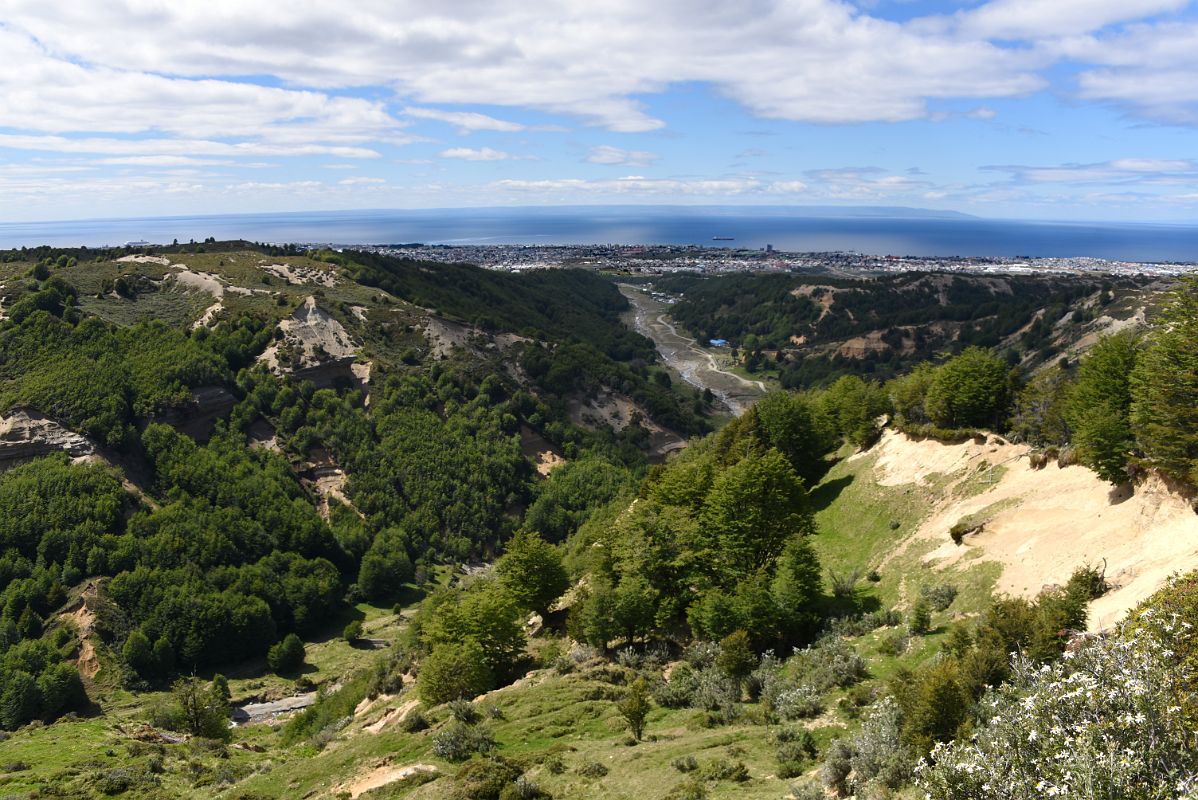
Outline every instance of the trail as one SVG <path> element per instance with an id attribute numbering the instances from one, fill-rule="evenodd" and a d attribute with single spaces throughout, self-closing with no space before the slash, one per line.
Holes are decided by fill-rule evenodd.
<path id="1" fill-rule="evenodd" d="M 636 331 L 654 341 L 657 350 L 667 365 L 673 369 L 688 383 L 700 390 L 709 389 L 716 398 L 735 415 L 741 415 L 769 390 L 762 381 L 747 379 L 721 368 L 713 354 L 700 346 L 696 340 L 681 333 L 668 319 L 667 306 L 636 287 L 620 284 L 619 289 L 632 305 L 633 310 L 629 321 Z"/>

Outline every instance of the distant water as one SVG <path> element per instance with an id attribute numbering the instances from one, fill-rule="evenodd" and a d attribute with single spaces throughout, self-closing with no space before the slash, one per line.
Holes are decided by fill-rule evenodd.
<path id="1" fill-rule="evenodd" d="M 1130 261 L 1198 261 L 1198 225 L 1079 223 L 992 220 L 964 217 L 806 215 L 796 210 L 648 208 L 628 207 L 546 208 L 276 213 L 23 223 L 0 223 L 0 247 L 117 245 L 139 240 L 161 243 L 206 239 L 244 239 L 262 242 L 311 242 L 349 244 L 425 243 L 430 244 L 687 244 L 761 249 L 767 244 L 786 251 L 851 251 L 880 255 L 949 256 L 1087 256 Z M 711 241 L 716 237 L 733 237 L 734 241 Z"/>

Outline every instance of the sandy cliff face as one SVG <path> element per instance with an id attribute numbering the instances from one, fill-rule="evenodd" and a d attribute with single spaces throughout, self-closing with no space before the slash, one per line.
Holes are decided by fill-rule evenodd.
<path id="1" fill-rule="evenodd" d="M 95 453 L 96 447 L 91 440 L 30 409 L 14 409 L 8 417 L 0 418 L 0 471 L 36 458 L 63 450 L 75 458 Z"/>
<path id="2" fill-rule="evenodd" d="M 1135 486 L 1113 487 L 1082 466 L 1059 467 L 1055 462 L 1036 470 L 1029 463 L 1030 448 L 991 437 L 986 441 L 946 444 L 931 440 L 915 440 L 888 430 L 873 450 L 878 456 L 875 479 L 885 485 L 919 484 L 944 486 L 913 539 L 931 540 L 940 544 L 923 558 L 934 568 L 991 560 L 1003 565 L 997 591 L 1032 598 L 1046 586 L 1063 583 L 1076 568 L 1086 564 L 1103 567 L 1113 589 L 1091 605 L 1089 625 L 1093 631 L 1108 627 L 1163 585 L 1171 574 L 1198 569 L 1198 518 L 1191 500 L 1153 477 Z M 953 525 L 966 518 L 982 526 L 957 546 L 948 533 Z"/>

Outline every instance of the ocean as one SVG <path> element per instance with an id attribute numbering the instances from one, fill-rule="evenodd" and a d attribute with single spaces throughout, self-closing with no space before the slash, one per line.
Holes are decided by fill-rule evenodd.
<path id="1" fill-rule="evenodd" d="M 611 207 L 520 208 L 269 213 L 115 219 L 52 222 L 0 223 L 0 248 L 42 245 L 67 246 L 114 246 L 140 240 L 158 243 L 201 241 L 208 237 L 278 243 L 386 244 L 413 243 L 463 245 L 494 244 L 685 244 L 759 249 L 771 244 L 777 250 L 800 252 L 851 251 L 875 255 L 1088 257 L 1145 262 L 1198 262 L 1198 225 L 1054 222 L 983 219 L 958 215 L 929 215 L 897 209 L 890 216 L 885 209 L 838 217 L 832 208 L 814 214 L 798 209 L 647 207 Z"/>

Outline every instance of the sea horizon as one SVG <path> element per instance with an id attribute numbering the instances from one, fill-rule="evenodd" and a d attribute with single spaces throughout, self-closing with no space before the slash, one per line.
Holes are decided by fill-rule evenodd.
<path id="1" fill-rule="evenodd" d="M 772 248 L 792 252 L 855 252 L 877 256 L 1087 257 L 1136 262 L 1198 262 L 1198 225 L 1175 222 L 1120 222 L 984 218 L 956 212 L 899 207 L 599 205 L 593 206 L 506 206 L 462 208 L 268 212 L 101 218 L 0 223 L 0 247 L 119 247 L 135 241 L 164 244 L 211 238 L 276 243 L 314 243 L 353 246 L 410 243 L 456 246 L 503 245 L 689 245 L 743 249 Z"/>

